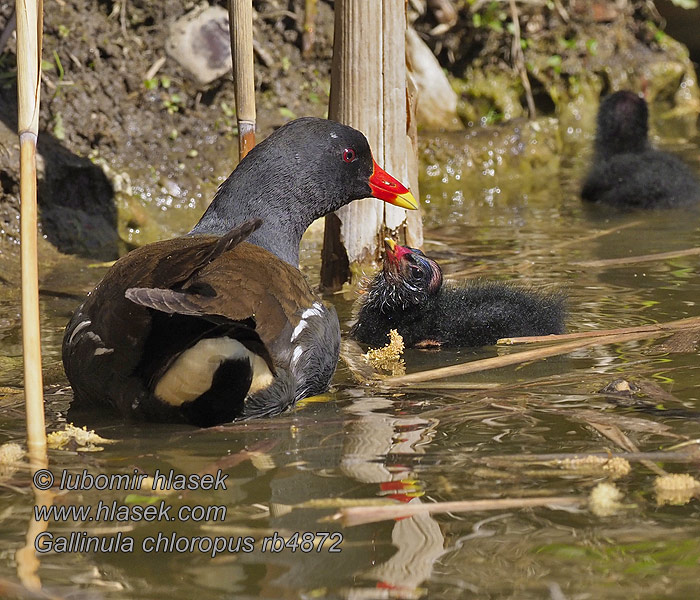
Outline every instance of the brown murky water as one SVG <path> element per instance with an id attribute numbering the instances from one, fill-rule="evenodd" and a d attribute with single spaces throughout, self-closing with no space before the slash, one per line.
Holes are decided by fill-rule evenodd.
<path id="1" fill-rule="evenodd" d="M 165 472 L 226 474 L 225 490 L 176 492 L 154 502 L 169 506 L 171 521 L 120 522 L 115 518 L 54 521 L 47 527 L 55 540 L 79 531 L 104 540 L 133 538 L 134 550 L 49 552 L 40 556 L 38 574 L 46 592 L 62 597 L 135 598 L 496 598 L 501 599 L 696 598 L 700 559 L 700 506 L 697 499 L 679 506 L 657 505 L 651 469 L 631 455 L 631 473 L 617 481 L 625 507 L 610 517 L 595 516 L 584 505 L 429 515 L 349 527 L 331 519 L 340 500 L 393 498 L 397 504 L 545 496 L 586 496 L 606 475 L 562 469 L 549 455 L 624 453 L 625 436 L 641 452 L 672 452 L 672 460 L 657 460 L 658 468 L 699 477 L 697 456 L 683 460 L 675 446 L 700 437 L 700 362 L 693 344 L 661 345 L 668 337 L 598 346 L 547 359 L 397 390 L 379 390 L 356 385 L 345 367 L 340 366 L 333 394 L 278 418 L 202 431 L 170 426 L 95 422 L 97 433 L 114 441 L 99 452 L 50 451 L 53 473 L 123 474 Z M 427 251 L 441 261 L 447 274 L 461 272 L 567 290 L 570 300 L 570 332 L 638 325 L 700 315 L 700 275 L 697 256 L 611 266 L 582 266 L 575 263 L 700 247 L 700 214 L 696 211 L 624 214 L 585 210 L 575 195 L 581 166 L 576 161 L 559 172 L 498 178 L 490 173 L 460 181 L 441 174 L 423 179 Z M 49 428 L 62 428 L 70 394 L 60 369 L 61 330 L 78 301 L 65 294 L 66 281 L 78 293 L 104 272 L 78 263 L 60 267 L 42 298 L 45 359 L 47 366 Z M 26 468 L 0 474 L 0 579 L 17 583 L 26 565 L 15 556 L 24 543 L 35 500 Z M 17 298 L 11 295 L 0 305 L 0 384 L 3 388 L 0 442 L 24 440 L 21 382 L 20 342 Z M 518 347 L 405 353 L 409 372 L 523 350 Z M 138 491 L 92 490 L 61 493 L 56 505 L 134 505 L 146 502 Z M 644 385 L 645 396 L 620 399 L 595 392 L 619 377 Z M 174 515 L 183 506 L 225 506 L 225 520 L 196 520 Z M 188 551 L 186 541 L 204 537 L 232 539 L 233 552 Z M 185 539 L 178 551 L 154 544 L 160 533 Z M 696 143 L 679 149 L 700 173 Z M 349 319 L 350 304 L 339 300 L 340 321 Z M 323 546 L 320 535 L 303 536 L 306 532 L 332 534 Z M 0 580 L 0 596 L 12 594 Z M 328 502 L 310 506 L 302 504 L 319 498 Z"/>

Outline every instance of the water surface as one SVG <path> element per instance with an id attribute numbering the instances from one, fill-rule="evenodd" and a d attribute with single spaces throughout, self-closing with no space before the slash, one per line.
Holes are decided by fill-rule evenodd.
<path id="1" fill-rule="evenodd" d="M 606 475 L 566 471 L 548 460 L 553 456 L 619 453 L 625 450 L 600 429 L 619 430 L 641 452 L 659 452 L 700 437 L 700 365 L 693 344 L 670 349 L 663 337 L 578 350 L 565 355 L 409 388 L 379 389 L 358 385 L 341 364 L 332 394 L 277 418 L 199 431 L 187 427 L 102 421 L 93 424 L 99 435 L 114 441 L 99 452 L 50 451 L 53 472 L 108 474 L 173 470 L 177 473 L 227 473 L 226 490 L 177 492 L 159 499 L 177 509 L 184 505 L 225 506 L 224 522 L 51 522 L 47 528 L 55 537 L 81 531 L 96 537 L 131 536 L 135 551 L 46 553 L 37 571 L 45 590 L 59 597 L 150 598 L 492 598 L 497 599 L 694 598 L 700 563 L 700 506 L 695 499 L 681 506 L 656 505 L 653 470 L 634 459 L 631 474 L 617 481 L 626 507 L 610 517 L 595 516 L 583 506 L 440 514 L 348 527 L 332 519 L 340 500 L 389 498 L 398 503 L 552 496 L 586 496 Z M 640 325 L 700 315 L 700 276 L 697 256 L 611 266 L 580 266 L 579 262 L 666 252 L 700 246 L 700 220 L 697 210 L 625 214 L 584 208 L 576 196 L 582 161 L 574 160 L 560 171 L 517 176 L 487 172 L 467 180 L 424 176 L 421 191 L 425 204 L 426 250 L 443 264 L 445 273 L 515 281 L 543 289 L 564 289 L 569 296 L 571 332 Z M 47 421 L 51 430 L 62 428 L 71 394 L 59 365 L 62 329 L 80 297 L 105 271 L 73 260 L 56 266 L 44 284 L 42 329 L 47 375 Z M 0 442 L 24 440 L 18 297 L 7 290 L 0 303 L 0 384 L 3 388 Z M 23 546 L 35 502 L 26 467 L 0 477 L 1 579 L 18 582 L 17 550 Z M 188 538 L 207 536 L 255 540 L 253 552 L 142 552 L 143 541 L 160 533 Z M 520 351 L 518 346 L 476 350 L 406 351 L 408 372 Z M 63 492 L 55 498 L 58 505 L 137 504 L 147 501 L 120 490 Z M 623 400 L 597 392 L 618 377 L 645 384 L 646 396 Z M 276 534 L 286 540 L 311 540 L 311 552 L 291 543 L 281 551 L 261 550 L 262 539 Z M 694 461 L 656 461 L 659 469 L 698 476 L 697 453 Z M 338 554 L 304 532 L 339 533 L 343 538 Z M 679 149 L 699 173 L 697 144 Z M 346 331 L 351 303 L 335 298 Z M 298 506 L 313 500 L 328 500 L 325 504 Z"/>

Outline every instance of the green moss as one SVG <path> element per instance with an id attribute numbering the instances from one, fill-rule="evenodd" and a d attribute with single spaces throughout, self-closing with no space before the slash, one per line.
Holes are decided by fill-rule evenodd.
<path id="1" fill-rule="evenodd" d="M 453 81 L 453 88 L 458 95 L 457 113 L 465 124 L 477 124 L 490 125 L 501 121 L 514 119 L 524 115 L 524 111 L 520 99 L 522 92 L 522 87 L 520 83 L 513 80 L 513 74 L 508 71 L 501 70 L 493 66 L 482 67 L 475 65 L 467 68 L 464 78 Z"/>
<path id="2" fill-rule="evenodd" d="M 575 36 L 565 26 L 555 27 L 527 40 L 524 46 L 524 60 L 538 115 L 553 116 L 558 119 L 563 152 L 573 154 L 589 145 L 595 129 L 595 117 L 601 94 L 623 89 L 643 91 L 650 106 L 651 129 L 654 134 L 672 138 L 690 138 L 697 133 L 697 120 L 700 113 L 700 95 L 694 69 L 685 47 L 667 35 L 657 36 L 658 29 L 651 23 L 642 24 L 643 32 L 635 34 L 622 21 L 614 24 L 580 23 Z M 502 62 L 496 63 L 485 54 L 473 61 L 465 70 L 463 77 L 453 80 L 453 87 L 459 96 L 458 114 L 466 125 L 492 125 L 526 115 L 527 98 L 520 78 L 515 70 Z"/>

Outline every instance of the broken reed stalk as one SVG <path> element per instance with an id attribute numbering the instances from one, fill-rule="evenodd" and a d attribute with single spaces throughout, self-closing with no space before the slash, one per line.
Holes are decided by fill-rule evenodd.
<path id="1" fill-rule="evenodd" d="M 604 452 L 562 453 L 538 454 L 503 455 L 476 456 L 468 454 L 453 454 L 452 457 L 455 461 L 460 460 L 467 460 L 473 463 L 500 466 L 530 464 L 539 464 L 572 460 L 578 460 L 590 457 L 595 457 L 608 459 L 617 458 L 623 458 L 629 462 L 653 461 L 681 463 L 694 462 L 698 460 L 698 456 L 692 452 L 663 451 L 641 452 L 621 452 L 608 451 Z"/>
<path id="2" fill-rule="evenodd" d="M 255 103 L 254 68 L 253 45 L 253 13 L 252 0 L 229 0 L 229 14 L 234 86 L 239 139 L 239 160 L 243 158 L 255 145 L 256 110 Z"/>
<path id="3" fill-rule="evenodd" d="M 600 423 L 596 423 L 589 420 L 586 424 L 627 452 L 639 453 L 639 448 L 632 441 L 620 428 L 615 425 Z M 643 459 L 638 461 L 658 476 L 665 476 L 669 473 L 648 459 Z"/>
<path id="4" fill-rule="evenodd" d="M 540 498 L 516 498 L 442 502 L 419 504 L 400 504 L 388 506 L 347 507 L 340 510 L 331 518 L 342 521 L 343 526 L 354 526 L 391 519 L 398 519 L 421 514 L 431 514 L 451 512 L 470 512 L 494 510 L 503 510 L 545 506 L 549 505 L 570 506 L 586 502 L 586 498 L 574 497 L 544 497 Z"/>
<path id="5" fill-rule="evenodd" d="M 551 253 L 556 250 L 562 249 L 571 246 L 577 246 L 585 241 L 589 241 L 635 226 L 641 223 L 638 219 L 637 221 L 628 222 L 614 227 L 599 231 L 579 237 L 571 239 L 552 245 L 548 247 L 549 252 Z M 527 252 L 523 255 L 530 255 L 540 251 L 539 248 L 538 250 Z"/>
<path id="6" fill-rule="evenodd" d="M 365 134 L 378 164 L 404 183 L 408 182 L 408 150 L 411 145 L 407 133 L 405 42 L 406 20 L 404 0 L 382 0 L 374 2 L 363 0 L 337 0 L 334 4 L 335 20 L 329 118 L 356 128 Z M 378 244 L 387 229 L 405 232 L 412 245 L 419 245 L 422 238 L 420 219 L 409 219 L 403 209 L 380 203 L 373 198 L 353 202 L 326 217 L 322 255 L 321 288 L 328 292 L 338 291 L 350 279 L 358 264 L 365 263 L 378 254 Z"/>
<path id="7" fill-rule="evenodd" d="M 24 376 L 28 445 L 29 455 L 33 466 L 46 460 L 46 445 L 41 358 L 38 274 L 36 151 L 37 144 L 40 92 L 42 25 L 42 0 L 16 0 L 17 30 L 18 125 L 20 144 L 20 193 L 22 297 L 22 328 L 24 363 Z"/>
<path id="8" fill-rule="evenodd" d="M 596 267 L 617 266 L 658 261 L 674 258 L 698 255 L 700 254 L 700 247 L 695 247 L 689 249 L 660 253 L 619 258 L 571 262 L 571 266 L 592 267 Z"/>
<path id="9" fill-rule="evenodd" d="M 508 338 L 502 338 L 497 341 L 497 345 L 509 345 L 533 343 L 546 342 L 555 342 L 590 338 L 631 333 L 644 332 L 662 332 L 689 329 L 700 328 L 700 317 L 690 317 L 683 319 L 662 323 L 604 330 L 580 332 L 568 334 L 553 334 L 538 336 L 528 336 Z"/>
<path id="10" fill-rule="evenodd" d="M 396 377 L 388 377 L 377 382 L 378 385 L 389 387 L 402 386 L 422 382 L 468 374 L 517 364 L 572 352 L 576 350 L 598 345 L 627 342 L 647 338 L 659 334 L 668 333 L 657 329 L 652 331 L 646 331 L 615 335 L 599 336 L 583 340 L 577 340 L 551 346 L 480 360 L 424 371 Z"/>

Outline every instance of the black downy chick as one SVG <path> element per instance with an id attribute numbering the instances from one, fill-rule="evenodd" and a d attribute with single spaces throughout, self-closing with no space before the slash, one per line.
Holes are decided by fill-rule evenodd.
<path id="1" fill-rule="evenodd" d="M 581 194 L 583 201 L 602 203 L 622 208 L 665 208 L 689 206 L 700 201 L 700 184 L 697 178 L 685 164 L 671 154 L 652 149 L 648 140 L 648 108 L 644 99 L 629 91 L 620 91 L 606 97 L 601 103 L 598 113 L 593 163 L 585 179 Z"/>
<path id="2" fill-rule="evenodd" d="M 468 282 L 457 285 L 443 285 L 441 266 L 416 249 L 401 246 L 386 238 L 385 243 L 386 256 L 382 270 L 375 276 L 362 300 L 357 319 L 350 332 L 352 337 L 371 346 L 380 347 L 388 342 L 388 332 L 395 328 L 403 338 L 406 347 L 433 347 L 446 346 L 476 347 L 494 344 L 499 338 L 563 333 L 565 329 L 565 297 L 561 294 L 544 294 L 506 283 L 489 281 Z"/>

